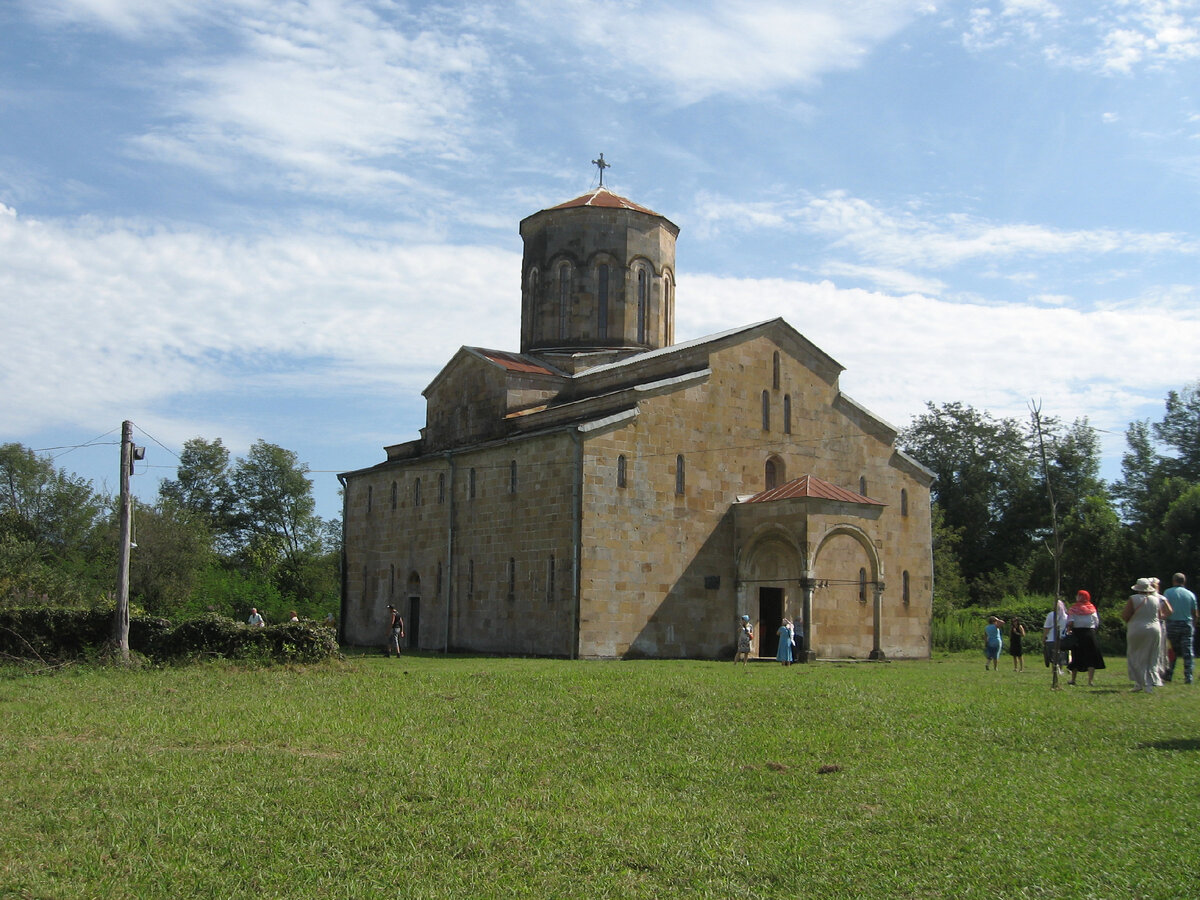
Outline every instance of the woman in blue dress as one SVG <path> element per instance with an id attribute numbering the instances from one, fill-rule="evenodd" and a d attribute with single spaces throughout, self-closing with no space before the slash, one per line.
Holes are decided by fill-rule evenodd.
<path id="1" fill-rule="evenodd" d="M 998 663 L 1002 647 L 1002 634 L 1000 626 L 1004 623 L 993 615 L 988 621 L 985 631 L 985 671 L 990 667 L 994 666 L 998 671 Z"/>
<path id="2" fill-rule="evenodd" d="M 784 618 L 780 627 L 777 633 L 779 638 L 778 642 L 777 659 L 782 665 L 787 666 L 792 663 L 792 648 L 793 634 L 790 619 Z"/>

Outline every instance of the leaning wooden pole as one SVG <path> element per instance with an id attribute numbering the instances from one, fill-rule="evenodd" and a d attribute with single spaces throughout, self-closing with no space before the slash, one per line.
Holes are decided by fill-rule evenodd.
<path id="1" fill-rule="evenodd" d="M 122 423 L 120 484 L 119 541 L 116 609 L 114 619 L 113 642 L 125 663 L 129 662 L 129 576 L 132 533 L 132 504 L 130 492 L 130 475 L 133 457 L 132 422 L 127 420 Z"/>

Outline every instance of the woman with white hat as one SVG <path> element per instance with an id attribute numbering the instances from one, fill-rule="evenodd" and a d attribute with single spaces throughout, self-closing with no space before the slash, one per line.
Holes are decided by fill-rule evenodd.
<path id="1" fill-rule="evenodd" d="M 1139 578 L 1131 588 L 1135 593 L 1129 597 L 1120 615 L 1127 624 L 1127 663 L 1129 676 L 1136 686 L 1133 691 L 1152 692 L 1154 687 L 1162 684 L 1159 666 L 1159 659 L 1162 637 L 1160 620 L 1171 614 L 1170 602 L 1157 592 L 1150 578 Z"/>
<path id="2" fill-rule="evenodd" d="M 739 622 L 737 641 L 737 647 L 734 662 L 741 660 L 743 664 L 747 664 L 752 647 L 753 633 L 749 615 L 741 615 Z"/>

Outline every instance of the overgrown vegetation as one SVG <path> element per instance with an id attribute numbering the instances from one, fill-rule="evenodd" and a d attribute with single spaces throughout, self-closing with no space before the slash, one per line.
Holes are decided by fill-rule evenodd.
<path id="1" fill-rule="evenodd" d="M 53 677 L 0 679 L 0 781 L 0 897 L 172 900 L 179 897 L 274 898 L 608 897 L 787 898 L 1189 898 L 1196 894 L 1192 867 L 1179 854 L 1192 838 L 1190 818 L 1170 811 L 1197 790 L 1200 708 L 1190 688 L 1178 683 L 1151 695 L 1129 693 L 1120 659 L 1097 675 L 1097 686 L 1051 689 L 1045 670 L 985 673 L 974 653 L 927 662 L 735 666 L 701 662 L 573 663 L 568 661 L 374 656 L 310 667 L 244 667 L 222 664 L 144 671 L 74 668 Z M 1086 810 L 1086 840 L 1063 820 L 1070 810 Z"/>
<path id="2" fill-rule="evenodd" d="M 215 614 L 208 614 L 173 624 L 166 619 L 145 615 L 130 616 L 129 648 L 138 657 L 155 664 L 176 661 L 193 661 L 217 658 L 266 662 L 318 662 L 340 654 L 333 629 L 314 622 L 293 622 L 265 627 L 251 627 Z M 0 660 L 22 664 L 25 670 L 43 670 L 73 661 L 103 660 L 110 651 L 113 623 L 112 608 L 75 609 L 48 607 L 0 608 Z"/>

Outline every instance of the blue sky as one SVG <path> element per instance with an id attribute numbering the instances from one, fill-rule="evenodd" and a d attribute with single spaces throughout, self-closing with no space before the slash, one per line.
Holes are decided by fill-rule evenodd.
<path id="1" fill-rule="evenodd" d="M 1107 476 L 1114 477 L 1130 420 L 1160 417 L 1165 394 L 1200 377 L 1200 0 L 792 0 L 788 2 L 590 0 L 419 3 L 368 0 L 0 0 L 0 439 L 43 448 L 103 443 L 56 455 L 57 463 L 115 491 L 119 422 L 132 419 L 149 451 L 133 483 L 150 500 L 188 437 L 220 438 L 239 456 L 258 437 L 296 451 L 310 467 L 322 515 L 339 514 L 335 473 L 381 462 L 385 445 L 415 438 L 424 421 L 422 390 L 461 344 L 518 349 L 520 218 L 585 192 L 597 178 L 590 160 L 606 154 L 606 185 L 678 223 L 676 337 L 682 340 L 781 315 L 846 367 L 841 388 L 898 427 L 932 403 L 955 401 L 1026 419 L 1030 401 L 1068 421 L 1085 415 L 1104 435 Z"/>

